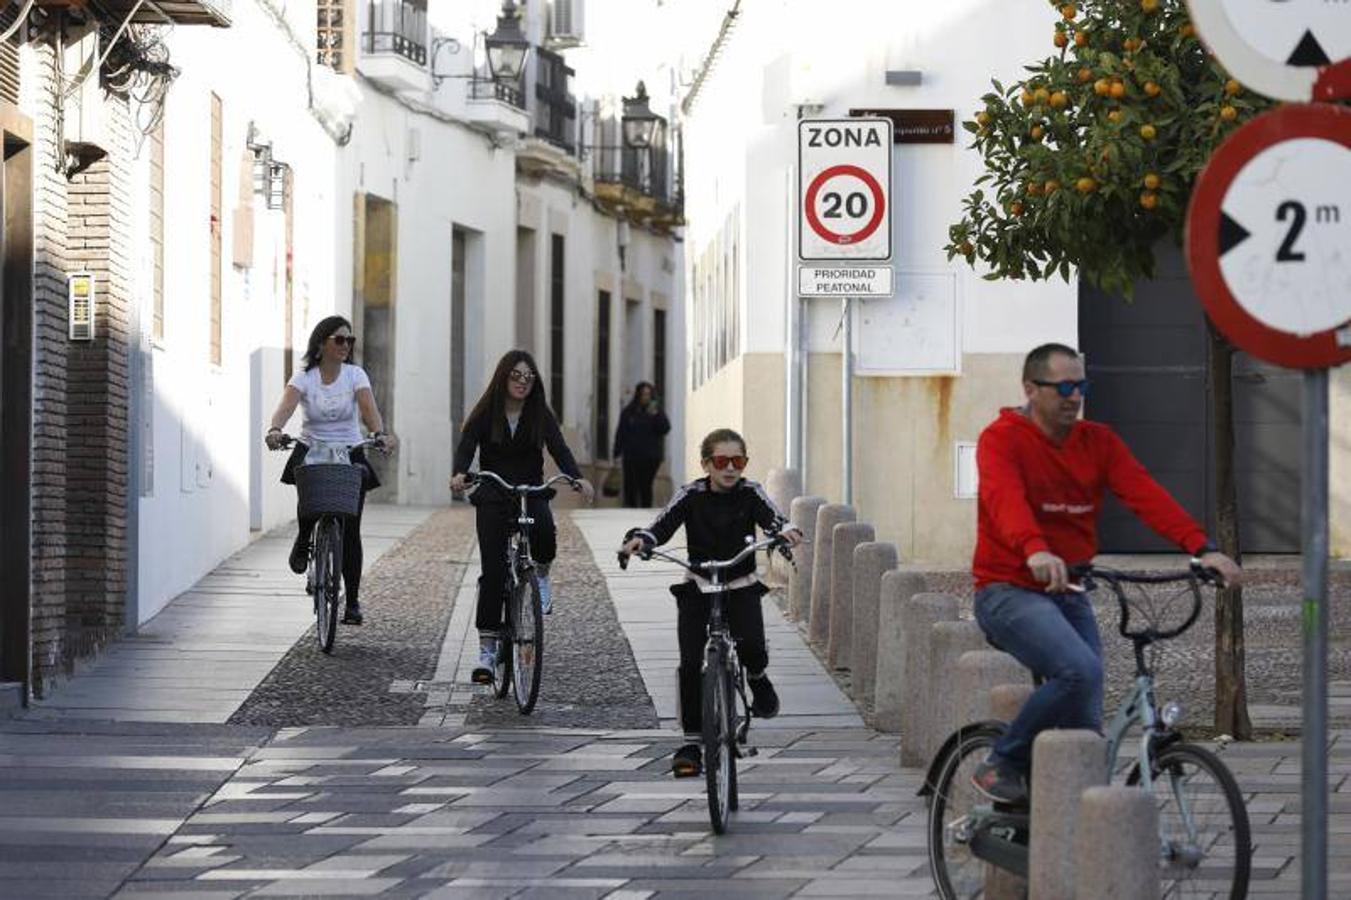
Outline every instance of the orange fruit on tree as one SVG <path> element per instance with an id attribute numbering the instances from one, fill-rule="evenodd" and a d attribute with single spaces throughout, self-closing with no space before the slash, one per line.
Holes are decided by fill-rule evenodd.
<path id="1" fill-rule="evenodd" d="M 1054 35 L 1053 42 L 1056 47 L 1063 48 L 1067 46 L 1069 38 L 1063 30 L 1056 30 Z"/>
<path id="2" fill-rule="evenodd" d="M 1179 27 L 1178 32 L 1182 38 L 1189 38 L 1195 35 L 1195 31 L 1194 26 L 1190 23 L 1185 23 Z"/>
<path id="3" fill-rule="evenodd" d="M 1074 43 L 1076 47 L 1083 47 L 1087 46 L 1089 39 L 1087 32 L 1081 30 L 1075 33 L 1074 38 Z"/>
<path id="4" fill-rule="evenodd" d="M 980 111 L 975 117 L 976 122 L 982 129 L 988 126 L 990 119 L 989 113 L 985 111 Z"/>
<path id="5" fill-rule="evenodd" d="M 1015 216 L 1021 216 L 1024 210 L 1023 202 L 1019 201 L 1013 201 L 1009 207 L 1009 212 Z"/>
<path id="6" fill-rule="evenodd" d="M 1049 105 L 1053 108 L 1059 109 L 1065 107 L 1068 103 L 1068 96 L 1062 91 L 1056 91 L 1051 94 L 1049 100 Z"/>
<path id="7" fill-rule="evenodd" d="M 1122 112 L 1118 109 L 1114 109 L 1108 112 L 1108 120 L 1114 124 L 1120 123 Z"/>
<path id="8" fill-rule="evenodd" d="M 1148 81 L 1144 86 L 1144 91 L 1147 96 L 1152 98 L 1157 96 L 1162 92 L 1160 87 L 1156 82 Z"/>
<path id="9" fill-rule="evenodd" d="M 1236 80 L 1231 78 L 1226 81 L 1224 91 L 1227 96 L 1233 96 L 1238 94 L 1242 89 L 1242 85 Z"/>
<path id="10" fill-rule="evenodd" d="M 1059 182 L 1054 179 L 1048 179 L 1045 183 L 1043 187 L 1044 194 L 1048 196 L 1059 190 L 1060 186 Z"/>
<path id="11" fill-rule="evenodd" d="M 1040 141 L 1044 134 L 1044 128 L 1040 125 L 1034 125 L 1029 132 L 1033 141 Z"/>
<path id="12" fill-rule="evenodd" d="M 1060 11 L 1064 19 L 1068 21 L 1077 17 L 1077 7 L 1072 4 L 1065 4 L 1060 7 Z"/>
<path id="13" fill-rule="evenodd" d="M 1047 104 L 1050 99 L 1050 92 L 1044 87 L 1042 88 L 1037 88 L 1034 93 L 1036 102 L 1043 105 Z"/>
<path id="14" fill-rule="evenodd" d="M 1094 93 L 1100 96 L 1106 96 L 1110 94 L 1111 90 L 1111 82 L 1105 78 L 1099 78 L 1094 84 Z"/>
<path id="15" fill-rule="evenodd" d="M 1141 9 L 1146 13 L 1154 13 L 1158 8 L 1159 4 L 1159 0 L 1141 0 L 1140 5 Z"/>
<path id="16" fill-rule="evenodd" d="M 1120 81 L 1111 83 L 1110 92 L 1111 97 L 1115 99 L 1121 99 L 1126 95 L 1127 91 L 1126 85 Z"/>
<path id="17" fill-rule="evenodd" d="M 1142 138 L 1147 141 L 1153 140 L 1157 134 L 1157 130 L 1154 125 L 1147 123 L 1140 127 L 1139 133 Z"/>
<path id="18" fill-rule="evenodd" d="M 1159 175 L 1153 172 L 1145 174 L 1143 181 L 1144 187 L 1151 191 L 1157 190 L 1161 183 L 1161 179 Z"/>
<path id="19" fill-rule="evenodd" d="M 1221 119 L 1225 121 L 1232 121 L 1236 119 L 1238 112 L 1236 108 L 1230 105 L 1225 105 L 1220 110 L 1219 114 Z"/>
<path id="20" fill-rule="evenodd" d="M 1025 89 L 1020 93 L 1020 99 L 1024 107 L 1031 107 L 1036 102 L 1034 93 L 1031 90 Z"/>
<path id="21" fill-rule="evenodd" d="M 1128 38 L 1123 41 L 1123 47 L 1127 52 L 1134 51 L 1139 46 L 1140 42 L 1137 38 Z"/>
<path id="22" fill-rule="evenodd" d="M 1155 208 L 1159 199 L 1156 194 L 1149 191 L 1144 191 L 1139 198 L 1139 202 L 1142 207 L 1147 210 L 1151 210 Z"/>
<path id="23" fill-rule="evenodd" d="M 1076 190 L 1083 194 L 1090 193 L 1096 189 L 1097 183 L 1095 179 L 1091 177 L 1085 176 L 1078 179 L 1075 184 Z"/>
<path id="24" fill-rule="evenodd" d="M 974 247 L 970 241 L 963 241 L 958 248 L 961 254 L 968 257 L 974 253 Z"/>
<path id="25" fill-rule="evenodd" d="M 1079 69 L 1076 76 L 1079 83 L 1086 83 L 1092 80 L 1092 70 L 1085 67 Z"/>
<path id="26" fill-rule="evenodd" d="M 1030 196 L 1040 196 L 1042 193 L 1042 185 L 1040 181 L 1030 181 L 1025 187 L 1026 193 Z"/>

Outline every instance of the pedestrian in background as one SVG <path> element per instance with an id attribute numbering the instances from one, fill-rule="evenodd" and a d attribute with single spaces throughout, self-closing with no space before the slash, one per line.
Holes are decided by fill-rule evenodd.
<path id="1" fill-rule="evenodd" d="M 613 451 L 614 455 L 622 459 L 623 485 L 623 506 L 631 508 L 648 508 L 653 506 L 653 482 L 662 461 L 664 437 L 671 429 L 669 418 L 661 411 L 652 383 L 643 381 L 636 384 L 631 402 L 622 410 L 616 432 Z"/>

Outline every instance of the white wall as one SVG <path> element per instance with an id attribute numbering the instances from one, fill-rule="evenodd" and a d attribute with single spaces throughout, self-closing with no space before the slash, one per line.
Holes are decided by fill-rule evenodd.
<path id="1" fill-rule="evenodd" d="M 252 120 L 272 144 L 275 158 L 292 164 L 295 179 L 294 330 L 298 360 L 311 321 L 333 309 L 334 144 L 307 110 L 307 61 L 254 3 L 236 4 L 231 29 L 177 28 L 167 38 L 172 60 L 183 72 L 167 93 L 165 126 L 164 337 L 153 346 L 153 491 L 140 501 L 138 618 L 143 622 L 249 540 L 251 518 L 270 529 L 294 515 L 294 490 L 276 483 L 285 454 L 267 454 L 261 447 L 262 432 L 283 388 L 282 351 L 284 328 L 285 264 L 282 212 L 267 210 L 263 198 L 253 194 L 254 223 L 253 266 L 241 269 L 232 265 L 239 190 L 248 125 Z M 217 367 L 209 359 L 209 236 L 210 94 L 222 99 L 222 360 Z M 152 327 L 148 212 L 149 142 L 144 143 L 135 162 L 135 232 L 133 243 L 143 330 Z M 290 21 L 298 34 L 313 34 L 313 4 L 292 8 Z M 251 483 L 260 503 L 250 515 Z M 267 59 L 268 65 L 240 65 L 246 59 Z"/>

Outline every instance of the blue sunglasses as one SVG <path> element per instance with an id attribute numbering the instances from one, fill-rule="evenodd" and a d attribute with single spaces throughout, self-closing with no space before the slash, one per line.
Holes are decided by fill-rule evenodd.
<path id="1" fill-rule="evenodd" d="M 1089 383 L 1088 379 L 1076 380 L 1050 381 L 1033 379 L 1034 384 L 1044 387 L 1053 387 L 1062 398 L 1070 398 L 1077 389 L 1081 397 L 1086 397 L 1089 391 Z"/>

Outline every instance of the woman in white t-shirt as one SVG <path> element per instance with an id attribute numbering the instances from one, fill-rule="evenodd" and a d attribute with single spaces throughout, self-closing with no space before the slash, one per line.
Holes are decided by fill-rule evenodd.
<path id="1" fill-rule="evenodd" d="M 363 369 L 347 362 L 356 344 L 351 325 L 344 317 L 334 315 L 319 321 L 311 334 L 301 370 L 290 379 L 271 421 L 265 440 L 270 449 L 278 449 L 284 442 L 282 428 L 300 404 L 303 414 L 301 437 L 284 467 L 281 482 L 294 485 L 294 468 L 303 462 L 309 443 L 318 442 L 351 446 L 363 441 L 360 426 L 362 422 L 387 452 L 397 445 L 394 436 L 384 433 L 383 424 L 368 377 Z M 380 484 L 361 447 L 351 450 L 350 460 L 364 469 L 364 487 L 357 517 L 344 529 L 343 577 L 347 593 L 343 623 L 361 625 L 363 618 L 358 596 L 362 565 L 360 522 L 365 493 Z M 314 518 L 299 518 L 299 530 L 288 560 L 292 571 L 303 575 L 308 563 Z"/>

